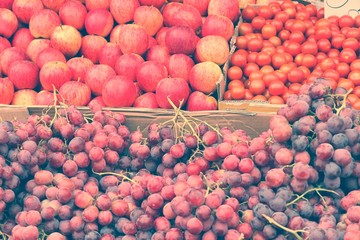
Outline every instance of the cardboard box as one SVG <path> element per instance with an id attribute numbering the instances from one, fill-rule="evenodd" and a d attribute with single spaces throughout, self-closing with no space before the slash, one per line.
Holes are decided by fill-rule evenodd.
<path id="1" fill-rule="evenodd" d="M 210 111 L 188 112 L 184 111 L 184 115 L 204 121 L 215 127 L 229 127 L 233 129 L 243 129 L 252 137 L 256 137 L 261 133 L 268 130 L 269 126 L 269 121 L 272 115 L 268 113 L 253 113 L 239 110 L 237 111 Z M 106 108 L 103 110 L 109 110 L 122 113 L 127 117 L 126 125 L 132 132 L 138 128 L 140 128 L 145 133 L 147 132 L 147 128 L 150 124 L 155 122 L 160 123 L 164 122 L 173 118 L 175 114 L 174 110 L 158 109 L 153 110 L 137 108 Z M 47 107 L 45 106 L 36 106 L 26 107 L 18 106 L 0 105 L 0 119 L 4 120 L 11 120 L 16 119 L 22 121 L 26 121 L 31 114 L 41 115 Z M 91 114 L 89 107 L 78 107 L 85 114 Z M 53 109 L 49 111 L 50 116 L 54 114 Z"/>

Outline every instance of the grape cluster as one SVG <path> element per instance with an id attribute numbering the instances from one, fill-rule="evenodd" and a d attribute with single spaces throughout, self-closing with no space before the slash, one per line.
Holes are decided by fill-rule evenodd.
<path id="1" fill-rule="evenodd" d="M 317 80 L 314 84 L 302 86 L 300 95 L 289 97 L 286 106 L 270 119 L 269 130 L 252 139 L 242 130 L 232 130 L 231 126 L 218 128 L 196 119 L 177 109 L 174 118 L 164 123 L 152 123 L 143 132 L 139 129 L 131 132 L 126 126 L 126 119 L 123 114 L 109 111 L 97 111 L 90 119 L 74 107 L 56 108 L 54 115 L 30 116 L 26 122 L 4 121 L 0 123 L 0 217 L 2 224 L 0 234 L 3 239 L 104 239 L 149 239 L 153 240 L 190 239 L 345 239 L 356 238 L 359 233 L 360 196 L 359 187 L 360 166 L 358 162 L 360 142 L 359 112 L 353 110 L 344 103 L 348 93 L 339 88 L 332 92 L 325 80 Z"/>

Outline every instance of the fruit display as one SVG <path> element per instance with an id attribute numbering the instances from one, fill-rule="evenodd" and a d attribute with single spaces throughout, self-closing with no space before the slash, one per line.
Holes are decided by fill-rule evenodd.
<path id="1" fill-rule="evenodd" d="M 190 100 L 188 106 L 184 104 L 184 109 L 193 110 L 217 110 L 216 84 L 223 77 L 221 68 L 228 59 L 229 53 L 229 42 L 234 32 L 234 24 L 238 21 L 240 12 L 238 0 L 173 1 L 157 0 L 111 0 L 107 1 L 87 0 L 58 0 L 54 1 L 44 0 L 6 0 L 0 2 L 0 92 L 6 92 L 0 96 L 0 104 L 27 105 L 53 105 L 53 92 L 67 104 L 78 106 L 104 107 L 172 108 L 166 100 L 168 96 L 178 105 L 178 99 Z"/>
<path id="2" fill-rule="evenodd" d="M 360 109 L 360 70 L 359 66 L 360 14 L 354 18 L 348 15 L 324 18 L 324 8 L 318 9 L 312 4 L 306 6 L 289 1 L 272 2 L 267 5 L 255 6 L 248 6 L 242 10 L 242 21 L 238 27 L 238 35 L 235 43 L 236 49 L 230 60 L 230 67 L 227 72 L 228 88 L 224 96 L 224 100 L 260 100 L 278 104 L 284 104 L 289 94 L 298 93 L 301 86 L 305 83 L 311 83 L 317 78 L 321 77 L 330 80 L 332 89 L 343 87 L 348 90 L 354 89 L 348 98 L 349 103 L 356 109 Z"/>
<path id="3" fill-rule="evenodd" d="M 244 130 L 234 129 L 230 126 L 216 127 L 189 115 L 170 100 L 169 104 L 175 109 L 175 116 L 168 121 L 151 123 L 147 128 L 129 132 L 126 117 L 121 112 L 98 111 L 91 115 L 84 114 L 73 106 L 54 106 L 44 110 L 43 116 L 31 115 L 24 123 L 16 120 L 0 122 L 0 231 L 1 239 L 26 240 L 45 239 L 49 240 L 74 239 L 128 240 L 217 239 L 231 240 L 238 239 L 356 239 L 360 233 L 359 225 L 360 181 L 360 112 L 351 108 L 347 102 L 350 92 L 343 88 L 331 89 L 331 82 L 324 79 L 316 79 L 313 84 L 304 84 L 299 90 L 299 95 L 289 95 L 286 104 L 270 119 L 269 130 L 251 139 Z"/>

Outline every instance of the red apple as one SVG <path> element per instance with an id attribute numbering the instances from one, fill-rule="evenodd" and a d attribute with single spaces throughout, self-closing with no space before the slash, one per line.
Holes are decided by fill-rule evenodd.
<path id="1" fill-rule="evenodd" d="M 193 90 L 198 91 L 200 91 L 204 93 L 209 94 L 215 91 L 216 89 L 216 85 L 220 78 L 222 74 L 222 71 L 220 67 L 216 63 L 210 62 L 204 62 L 194 65 L 189 74 L 189 81 L 191 86 Z"/>
<path id="2" fill-rule="evenodd" d="M 160 80 L 167 77 L 168 75 L 167 69 L 166 69 L 165 65 L 155 61 L 146 61 L 139 66 L 136 73 L 136 78 L 139 85 L 140 89 L 146 92 L 155 92 L 157 86 Z"/>
<path id="3" fill-rule="evenodd" d="M 124 76 L 115 76 L 105 83 L 102 92 L 103 100 L 107 107 L 128 107 L 132 106 L 136 98 L 136 89 L 134 83 L 128 78 Z"/>
<path id="4" fill-rule="evenodd" d="M 72 73 L 72 80 L 76 81 L 85 82 L 85 75 L 94 64 L 93 63 L 90 59 L 83 57 L 74 57 L 76 58 L 72 58 L 67 61 L 67 64 L 70 69 Z"/>
<path id="5" fill-rule="evenodd" d="M 195 92 L 191 93 L 188 99 L 187 104 L 187 108 L 185 108 L 189 111 L 200 111 L 213 110 L 217 110 L 217 102 L 215 98 L 211 96 L 209 96 L 203 93 L 198 91 L 193 91 Z"/>
<path id="6" fill-rule="evenodd" d="M 149 36 L 148 39 L 148 49 L 146 50 L 148 50 L 152 47 L 156 45 L 158 45 L 158 44 L 155 38 L 151 36 Z"/>
<path id="7" fill-rule="evenodd" d="M 97 10 L 92 10 L 87 13 L 85 20 L 85 28 L 88 34 L 95 34 L 100 36 L 105 37 L 109 35 L 113 27 L 114 23 L 113 17 L 109 11 L 104 9 L 95 9 Z"/>
<path id="8" fill-rule="evenodd" d="M 103 86 L 107 81 L 115 76 L 116 76 L 116 72 L 109 66 L 104 64 L 96 64 L 98 65 L 93 65 L 87 72 L 85 75 L 85 83 L 90 87 L 91 91 L 94 95 L 98 96 L 102 94 Z"/>
<path id="9" fill-rule="evenodd" d="M 202 27 L 201 35 L 204 37 L 210 35 L 216 35 L 224 37 L 228 42 L 234 33 L 234 26 L 232 21 L 228 18 L 224 16 L 216 15 L 210 15 L 206 17 Z"/>
<path id="10" fill-rule="evenodd" d="M 227 40 L 221 36 L 210 35 L 205 37 L 204 37 L 199 40 L 196 46 L 196 52 L 195 54 L 197 58 L 200 62 L 208 62 L 206 61 L 218 63 L 216 64 L 221 65 L 222 65 L 228 60 L 229 54 L 229 46 Z"/>
<path id="11" fill-rule="evenodd" d="M 166 46 L 158 45 L 154 45 L 147 51 L 146 58 L 147 61 L 156 61 L 166 66 L 168 66 L 168 64 L 170 57 L 169 51 Z"/>
<path id="12" fill-rule="evenodd" d="M 149 39 L 148 35 L 143 27 L 135 24 L 127 24 L 122 27 L 121 31 L 121 35 L 119 37 L 119 43 L 121 50 L 124 54 L 127 53 L 135 53 L 141 55 L 145 53 L 148 48 Z"/>
<path id="13" fill-rule="evenodd" d="M 133 81 L 137 80 L 136 79 L 136 72 L 138 68 L 144 61 L 144 60 L 140 55 L 132 53 L 128 54 L 125 54 L 119 57 L 115 64 L 115 70 L 118 75 L 126 76 Z"/>
<path id="14" fill-rule="evenodd" d="M 14 0 L 2 0 L 0 3 L 0 8 L 6 8 L 11 10 Z"/>
<path id="15" fill-rule="evenodd" d="M 125 25 L 123 24 L 119 24 L 121 25 L 116 25 L 112 30 L 110 34 L 110 42 L 112 43 L 119 44 L 119 40 L 122 33 L 122 30 Z"/>
<path id="16" fill-rule="evenodd" d="M 79 51 L 81 46 L 81 40 L 82 40 L 80 32 L 75 28 L 73 26 L 67 25 L 62 25 L 55 28 L 50 37 L 51 45 L 55 48 L 61 51 L 65 56 L 70 58 L 71 57 L 75 56 Z"/>
<path id="17" fill-rule="evenodd" d="M 14 0 L 12 7 L 12 10 L 20 21 L 26 24 L 28 24 L 32 15 L 37 12 L 43 9 L 44 8 L 43 4 L 41 0 L 30 0 L 32 1 L 26 0 Z"/>
<path id="18" fill-rule="evenodd" d="M 46 39 L 35 39 L 31 41 L 28 46 L 26 52 L 30 59 L 34 62 L 36 62 L 36 59 L 39 53 L 43 50 L 47 48 L 51 48 L 51 44 L 50 40 Z"/>
<path id="19" fill-rule="evenodd" d="M 0 53 L 0 69 L 3 74 L 8 75 L 9 69 L 11 64 L 16 61 L 21 60 L 26 60 L 27 58 L 26 54 L 19 48 L 17 47 L 11 47 L 4 50 Z"/>
<path id="20" fill-rule="evenodd" d="M 145 30 L 150 36 L 154 36 L 161 28 L 163 25 L 163 17 L 159 9 L 153 6 L 141 6 L 136 9 L 136 10 L 134 14 L 134 23 L 143 26 Z"/>
<path id="21" fill-rule="evenodd" d="M 22 28 L 18 30 L 17 30 L 14 35 L 12 41 L 12 46 L 14 47 L 18 47 L 21 49 L 25 52 L 27 51 L 27 48 L 29 44 L 34 38 L 28 28 Z M 0 51 L 1 53 L 1 49 Z"/>
<path id="22" fill-rule="evenodd" d="M 203 16 L 207 15 L 207 11 L 210 0 L 183 0 L 183 4 L 190 5 L 196 8 L 202 16 Z"/>
<path id="23" fill-rule="evenodd" d="M 36 100 L 37 92 L 31 89 L 23 89 L 16 91 L 14 94 L 11 104 L 14 105 L 29 106 L 34 105 L 36 104 Z"/>
<path id="24" fill-rule="evenodd" d="M 11 44 L 9 40 L 5 38 L 0 36 L 0 53 L 7 48 L 10 48 L 11 46 Z"/>
<path id="25" fill-rule="evenodd" d="M 166 0 L 139 0 L 140 4 L 143 5 L 149 6 L 153 6 L 159 9 L 161 9 L 164 4 L 165 4 Z"/>
<path id="26" fill-rule="evenodd" d="M 107 43 L 106 39 L 104 37 L 96 35 L 85 35 L 82 39 L 81 52 L 83 56 L 89 59 L 94 63 L 99 63 L 99 55 L 101 50 Z"/>
<path id="27" fill-rule="evenodd" d="M 99 53 L 99 63 L 108 65 L 113 68 L 115 69 L 115 64 L 117 60 L 122 54 L 120 47 L 117 44 L 109 42 L 105 44 Z"/>
<path id="28" fill-rule="evenodd" d="M 79 30 L 83 29 L 84 28 L 85 20 L 87 14 L 87 10 L 85 6 L 80 2 L 76 0 L 69 0 L 62 5 L 59 10 L 59 16 L 61 20 L 61 22 L 65 25 L 70 25 L 74 27 Z M 97 1 L 99 3 L 104 1 Z"/>
<path id="29" fill-rule="evenodd" d="M 188 55 L 182 54 L 175 54 L 171 56 L 169 60 L 168 67 L 169 76 L 173 78 L 182 78 L 187 81 L 189 81 L 189 73 L 195 63 L 194 62 Z"/>
<path id="30" fill-rule="evenodd" d="M 104 9 L 108 10 L 110 8 L 110 4 L 111 0 L 101 0 L 103 1 L 95 0 L 85 0 L 85 5 L 89 12 L 90 11 L 98 9 Z"/>
<path id="31" fill-rule="evenodd" d="M 189 27 L 195 31 L 196 31 L 201 28 L 202 23 L 202 19 L 201 15 L 197 9 L 190 5 L 186 5 L 181 3 L 173 2 L 172 3 L 168 3 L 163 9 L 162 14 L 163 12 L 163 17 L 164 25 L 167 26 L 185 26 Z"/>
<path id="32" fill-rule="evenodd" d="M 170 28 L 168 27 L 162 27 L 157 33 L 155 37 L 156 40 L 159 45 L 167 46 L 166 45 L 165 40 L 166 34 Z"/>
<path id="33" fill-rule="evenodd" d="M 67 0 L 42 0 L 44 6 L 47 8 L 55 11 L 58 12 L 60 8 Z"/>
<path id="34" fill-rule="evenodd" d="M 59 90 L 62 85 L 67 82 L 71 80 L 71 71 L 69 67 L 68 67 L 66 63 L 55 61 L 51 61 L 53 62 L 48 62 L 44 64 L 40 70 L 39 79 L 40 77 L 40 82 L 44 90 L 53 91 L 55 87 L 55 89 Z"/>
<path id="35" fill-rule="evenodd" d="M 170 54 L 182 53 L 187 55 L 191 55 L 194 51 L 196 47 L 197 41 L 197 37 L 195 33 L 190 27 L 184 26 L 175 26 L 170 28 L 167 32 L 165 36 L 165 44 L 166 46 L 169 50 Z"/>
<path id="36" fill-rule="evenodd" d="M 159 106 L 156 99 L 156 94 L 152 92 L 148 92 L 144 94 L 143 94 L 136 98 L 136 99 L 134 103 L 134 107 L 141 108 L 149 108 L 153 109 L 155 108 L 159 108 Z"/>
<path id="37" fill-rule="evenodd" d="M 9 38 L 14 34 L 18 27 L 18 21 L 16 15 L 10 10 L 6 8 L 0 8 L 0 36 L 2 36 L 8 38 Z"/>
<path id="38" fill-rule="evenodd" d="M 183 101 L 184 106 L 190 93 L 190 89 L 188 84 L 184 79 L 180 78 L 163 78 L 158 84 L 156 90 L 156 97 L 158 105 L 162 108 L 171 109 L 172 107 L 168 99 L 168 98 L 172 101 L 175 106 L 179 107 L 181 101 Z"/>
<path id="39" fill-rule="evenodd" d="M 138 0 L 111 0 L 110 5 L 110 11 L 115 20 L 118 24 L 122 24 L 130 22 L 134 20 L 134 13 L 137 7 L 141 6 L 140 5 Z"/>
<path id="40" fill-rule="evenodd" d="M 64 83 L 59 90 L 59 93 L 65 104 L 69 105 L 80 106 L 85 106 L 90 102 L 91 96 L 91 91 L 89 87 L 85 83 L 74 81 L 71 81 Z"/>
<path id="41" fill-rule="evenodd" d="M 239 4 L 239 0 L 212 0 L 209 2 L 208 9 L 208 15 L 220 15 L 228 17 L 232 22 L 236 22 L 238 20 L 240 12 Z"/>
<path id="42" fill-rule="evenodd" d="M 60 26 L 61 22 L 60 18 L 56 12 L 52 10 L 48 9 L 43 9 L 38 12 L 34 13 L 29 22 L 29 28 L 32 35 L 36 38 L 49 38 L 56 27 Z"/>
<path id="43" fill-rule="evenodd" d="M 46 48 L 39 53 L 36 59 L 36 63 L 39 68 L 40 68 L 46 63 L 52 61 L 57 61 L 66 63 L 66 59 L 62 52 L 54 48 Z"/>
<path id="44" fill-rule="evenodd" d="M 0 78 L 0 104 L 10 104 L 13 98 L 14 94 L 14 87 L 11 81 L 7 78 Z"/>
<path id="45" fill-rule="evenodd" d="M 94 98 L 88 103 L 87 107 L 88 106 L 92 112 L 100 111 L 102 108 L 106 107 L 105 103 L 103 101 L 102 96 L 98 96 Z"/>
<path id="46" fill-rule="evenodd" d="M 39 81 L 39 69 L 35 63 L 31 61 L 27 60 L 19 60 L 14 62 L 10 65 L 8 77 L 9 79 L 13 84 L 16 90 L 17 89 L 33 89 L 38 85 Z"/>
<path id="47" fill-rule="evenodd" d="M 43 105 L 45 106 L 54 105 L 54 93 L 46 90 L 43 90 L 39 92 L 38 93 L 36 96 L 36 101 L 35 105 Z"/>

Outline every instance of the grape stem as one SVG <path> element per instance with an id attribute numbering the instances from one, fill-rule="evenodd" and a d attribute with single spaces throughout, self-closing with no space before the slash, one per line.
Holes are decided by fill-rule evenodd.
<path id="1" fill-rule="evenodd" d="M 134 184 L 139 185 L 141 185 L 132 179 L 123 174 L 112 172 L 101 172 L 103 173 L 95 172 L 93 169 L 92 171 L 93 173 L 99 175 L 99 176 L 110 175 L 116 176 L 126 180 Z"/>
<path id="2" fill-rule="evenodd" d="M 297 197 L 292 201 L 286 204 L 286 206 L 292 205 L 293 204 L 297 202 L 298 200 L 303 199 L 304 199 L 305 195 L 309 193 L 314 191 L 322 197 L 323 196 L 319 193 L 322 192 L 327 192 L 332 193 L 338 196 L 340 196 L 337 192 L 330 190 L 322 188 L 314 188 L 310 189 L 304 192 L 304 193 Z"/>
<path id="3" fill-rule="evenodd" d="M 293 230 L 281 225 L 282 224 L 280 224 L 272 218 L 271 217 L 266 215 L 267 214 L 262 214 L 263 217 L 271 224 L 291 234 L 298 240 L 303 240 L 305 239 L 298 234 L 299 232 L 303 232 L 304 231 L 298 230 Z"/>

